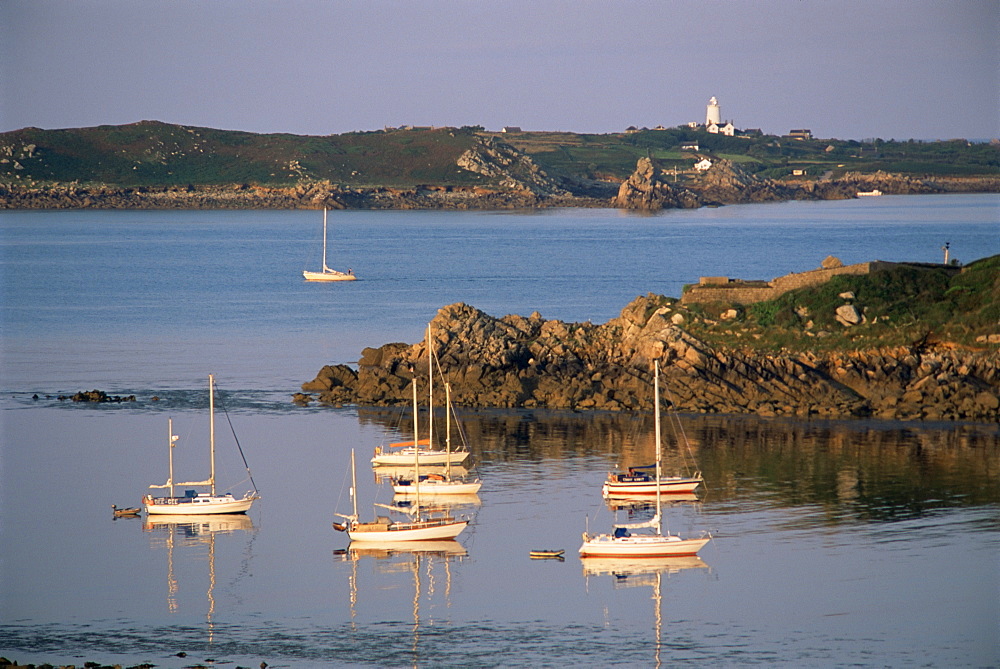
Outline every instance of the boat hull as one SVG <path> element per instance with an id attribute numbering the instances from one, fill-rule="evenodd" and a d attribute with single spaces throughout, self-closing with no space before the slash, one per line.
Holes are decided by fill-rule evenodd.
<path id="1" fill-rule="evenodd" d="M 654 479 L 649 481 L 606 481 L 603 488 L 603 496 L 656 495 L 658 485 Z M 672 478 L 661 478 L 659 486 L 661 494 L 685 494 L 694 492 L 697 487 L 704 481 L 700 478 L 670 477 Z"/>
<path id="2" fill-rule="evenodd" d="M 383 544 L 396 542 L 453 539 L 459 535 L 468 524 L 468 520 L 462 520 L 443 523 L 432 521 L 383 524 L 379 523 L 357 523 L 350 526 L 347 531 L 351 542 L 379 543 Z"/>
<path id="3" fill-rule="evenodd" d="M 303 276 L 306 281 L 318 281 L 322 282 L 341 281 L 353 281 L 357 279 L 356 275 L 339 272 L 325 272 L 303 271 Z"/>
<path id="4" fill-rule="evenodd" d="M 161 515 L 184 516 L 222 514 L 240 514 L 248 511 L 256 497 L 237 499 L 225 494 L 224 496 L 173 497 L 155 498 L 147 497 L 144 501 L 144 507 L 147 514 L 152 515 Z"/>
<path id="5" fill-rule="evenodd" d="M 431 496 L 444 495 L 476 495 L 482 486 L 481 482 L 441 481 L 426 480 L 418 483 L 393 483 L 394 494 L 403 495 L 414 495 L 418 494 Z"/>
<path id="6" fill-rule="evenodd" d="M 657 558 L 693 556 L 710 541 L 710 537 L 691 539 L 682 539 L 676 536 L 644 535 L 632 535 L 620 538 L 606 534 L 586 537 L 579 551 L 581 557 L 624 558 Z"/>
<path id="7" fill-rule="evenodd" d="M 384 451 L 378 448 L 370 462 L 375 465 L 388 465 L 392 466 L 407 465 L 414 466 L 417 462 L 419 456 L 419 465 L 447 464 L 449 461 L 453 464 L 461 463 L 469 456 L 469 452 L 465 451 L 452 452 L 427 450 L 421 449 L 418 455 L 412 448 L 405 448 L 394 451 Z"/>

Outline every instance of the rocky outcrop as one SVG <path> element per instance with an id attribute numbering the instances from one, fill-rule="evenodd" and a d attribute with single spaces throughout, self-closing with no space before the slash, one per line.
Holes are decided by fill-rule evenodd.
<path id="1" fill-rule="evenodd" d="M 662 169 L 651 157 L 643 157 L 638 160 L 635 172 L 620 186 L 613 203 L 616 208 L 646 211 L 656 211 L 666 208 L 694 208 L 700 206 L 700 202 L 694 194 L 683 188 L 674 188 L 662 178 Z"/>
<path id="2" fill-rule="evenodd" d="M 538 195 L 554 195 L 565 196 L 571 193 L 544 171 L 527 155 L 518 151 L 508 144 L 489 137 L 479 137 L 475 147 L 464 152 L 457 160 L 457 165 L 462 168 L 488 177 L 504 188 L 516 191 L 525 191 Z"/>
<path id="3" fill-rule="evenodd" d="M 768 179 L 762 179 L 745 171 L 729 160 L 716 159 L 710 167 L 689 186 L 705 204 L 725 204 L 778 201 L 798 198 L 797 188 L 789 187 Z"/>
<path id="4" fill-rule="evenodd" d="M 870 174 L 849 172 L 836 179 L 805 183 L 801 185 L 803 195 L 820 199 L 848 199 L 856 197 L 858 192 L 867 192 L 878 190 L 885 194 L 927 194 L 944 192 L 943 188 L 938 187 L 928 180 L 879 171 Z"/>
<path id="5" fill-rule="evenodd" d="M 461 302 L 441 309 L 433 320 L 431 345 L 456 404 L 479 407 L 620 410 L 643 410 L 651 408 L 650 367 L 655 358 L 663 365 L 664 395 L 676 409 L 687 412 L 809 416 L 876 416 L 886 418 L 997 421 L 1000 415 L 1000 351 L 929 350 L 925 345 L 880 352 L 819 355 L 720 350 L 696 339 L 682 327 L 689 315 L 675 299 L 651 294 L 634 300 L 615 318 L 602 325 L 545 320 L 541 315 L 493 317 Z M 398 405 L 410 402 L 412 378 L 427 379 L 427 341 L 411 345 L 400 343 L 365 349 L 356 371 L 344 365 L 326 367 L 293 398 L 301 404 L 316 400 L 329 404 Z"/>

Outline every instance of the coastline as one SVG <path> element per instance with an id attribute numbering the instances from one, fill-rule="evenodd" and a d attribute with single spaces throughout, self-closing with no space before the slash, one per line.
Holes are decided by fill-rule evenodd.
<path id="1" fill-rule="evenodd" d="M 922 179 L 885 174 L 850 175 L 834 180 L 783 182 L 745 179 L 732 171 L 722 171 L 679 189 L 651 176 L 630 178 L 630 182 L 591 183 L 574 191 L 546 192 L 524 188 L 498 188 L 424 185 L 411 188 L 372 187 L 348 188 L 325 182 L 305 183 L 289 187 L 247 185 L 129 186 L 68 184 L 60 183 L 32 186 L 0 185 L 0 210 L 59 209 L 150 209 L 165 210 L 234 209 L 263 209 L 286 210 L 322 208 L 360 210 L 502 210 L 544 208 L 608 208 L 652 210 L 794 200 L 835 200 L 855 198 L 858 192 L 878 190 L 885 194 L 1000 193 L 1000 177 L 938 177 Z"/>

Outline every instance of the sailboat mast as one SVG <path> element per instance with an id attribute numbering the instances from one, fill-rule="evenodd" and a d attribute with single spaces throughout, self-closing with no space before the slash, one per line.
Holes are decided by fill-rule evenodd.
<path id="1" fill-rule="evenodd" d="M 210 477 L 211 495 L 215 496 L 216 492 L 215 485 L 215 431 L 214 408 L 214 375 L 209 374 L 209 384 L 210 394 L 209 398 L 210 404 Z"/>
<path id="2" fill-rule="evenodd" d="M 168 442 L 169 464 L 169 475 L 168 482 L 170 490 L 169 496 L 174 498 L 174 489 L 173 480 L 174 476 L 173 463 L 173 455 L 175 438 L 172 431 L 172 418 L 168 418 Z"/>
<path id="3" fill-rule="evenodd" d="M 446 401 L 446 435 L 445 439 L 447 459 L 446 460 L 446 472 L 447 480 L 451 481 L 451 461 L 450 454 L 451 432 L 450 424 L 451 416 L 450 387 L 450 383 L 446 381 L 445 383 Z"/>
<path id="4" fill-rule="evenodd" d="M 417 394 L 417 381 L 415 373 L 412 383 L 413 387 L 414 428 L 414 482 L 416 494 L 416 517 L 419 521 L 420 497 L 419 451 L 418 415 Z"/>
<path id="5" fill-rule="evenodd" d="M 323 230 L 323 271 L 328 272 L 330 271 L 327 265 L 327 209 L 328 208 L 324 207 Z"/>
<path id="6" fill-rule="evenodd" d="M 657 534 L 661 533 L 662 524 L 661 513 L 661 490 L 660 486 L 661 474 L 661 433 L 660 410 L 659 385 L 659 368 L 658 359 L 654 363 L 654 396 L 655 410 L 654 414 L 655 428 L 656 454 L 656 506 Z"/>
<path id="7" fill-rule="evenodd" d="M 428 435 L 429 447 L 433 448 L 433 415 L 434 411 L 433 406 L 433 354 L 431 348 L 431 327 L 428 323 L 427 332 L 427 340 L 429 388 L 429 420 Z"/>
<path id="8" fill-rule="evenodd" d="M 352 474 L 351 496 L 353 501 L 353 517 L 356 522 L 358 519 L 357 494 L 356 474 L 355 457 L 355 452 L 353 448 L 351 452 Z"/>

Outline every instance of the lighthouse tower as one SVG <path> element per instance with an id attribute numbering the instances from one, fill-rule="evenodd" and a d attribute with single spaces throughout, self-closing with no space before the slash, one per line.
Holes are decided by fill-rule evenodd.
<path id="1" fill-rule="evenodd" d="M 717 124 L 721 124 L 721 116 L 720 107 L 715 96 L 711 97 L 707 106 L 705 127 L 712 125 L 713 123 Z"/>

